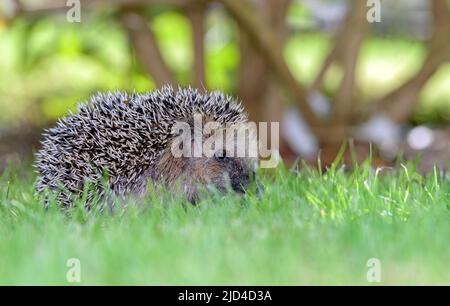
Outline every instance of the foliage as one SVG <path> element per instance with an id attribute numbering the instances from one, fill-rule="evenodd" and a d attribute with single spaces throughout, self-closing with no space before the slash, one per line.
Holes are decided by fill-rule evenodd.
<path id="1" fill-rule="evenodd" d="M 86 15 L 81 24 L 69 24 L 61 17 L 49 17 L 37 19 L 18 19 L 12 24 L 0 30 L 0 98 L 1 104 L 0 125 L 4 126 L 19 121 L 30 121 L 36 123 L 52 121 L 74 108 L 78 101 L 86 99 L 93 92 L 120 89 L 143 91 L 154 89 L 154 84 L 130 52 L 126 34 L 114 18 L 115 12 L 99 10 Z M 365 99 L 378 97 L 399 85 L 417 71 L 423 61 L 425 53 L 422 43 L 399 38 L 371 37 L 364 46 L 358 71 L 358 82 Z M 206 87 L 220 89 L 227 92 L 234 92 L 239 61 L 239 48 L 236 42 L 235 25 L 221 10 L 211 12 L 206 22 Z M 184 15 L 171 11 L 162 11 L 152 19 L 151 25 L 167 64 L 174 70 L 178 81 L 182 86 L 189 83 L 193 59 L 190 27 Z M 309 84 L 317 73 L 330 45 L 330 37 L 320 33 L 297 33 L 290 38 L 285 49 L 285 56 L 295 77 L 305 84 Z M 450 98 L 447 90 L 450 77 L 449 66 L 444 66 L 425 89 L 418 115 L 420 121 L 441 119 L 450 117 L 448 112 Z M 338 69 L 332 69 L 326 79 L 326 91 L 335 92 L 341 73 Z"/>
<path id="2" fill-rule="evenodd" d="M 216 195 L 193 207 L 168 195 L 160 197 L 151 196 L 140 203 L 129 203 L 112 214 L 75 208 L 65 212 L 54 206 L 46 210 L 33 196 L 32 178 L 22 177 L 13 171 L 5 172 L 0 180 L 0 268 L 1 282 L 5 284 L 66 284 L 66 260 L 77 257 L 81 263 L 81 284 L 366 284 L 367 262 L 369 258 L 377 258 L 382 262 L 382 284 L 449 284 L 450 232 L 450 180 L 436 172 L 426 177 L 417 174 L 413 165 L 399 166 L 399 170 L 387 169 L 373 170 L 368 163 L 348 173 L 341 167 L 334 167 L 325 173 L 305 168 L 298 172 L 279 167 L 271 178 L 266 178 L 264 191 L 260 196 L 254 195 L 238 198 L 232 195 L 221 197 Z"/>

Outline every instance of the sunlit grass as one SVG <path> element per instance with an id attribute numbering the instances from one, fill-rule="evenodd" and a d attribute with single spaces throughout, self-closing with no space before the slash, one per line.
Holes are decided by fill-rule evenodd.
<path id="1" fill-rule="evenodd" d="M 367 165 L 346 173 L 341 166 L 322 174 L 315 170 L 303 168 L 300 172 L 279 168 L 272 177 L 265 179 L 265 192 L 260 196 L 250 195 L 243 198 L 232 196 L 208 198 L 195 207 L 167 197 L 150 197 L 138 204 L 118 209 L 114 215 L 76 208 L 65 213 L 52 205 L 47 212 L 33 196 L 32 176 L 19 178 L 12 171 L 4 173 L 0 180 L 0 284 L 66 284 L 66 263 L 69 258 L 78 258 L 81 263 L 81 284 L 369 284 L 366 279 L 368 258 L 378 258 L 381 262 L 382 284 L 450 284 L 450 243 L 450 180 L 436 172 L 425 177 L 417 173 L 412 165 L 375 171 Z"/>

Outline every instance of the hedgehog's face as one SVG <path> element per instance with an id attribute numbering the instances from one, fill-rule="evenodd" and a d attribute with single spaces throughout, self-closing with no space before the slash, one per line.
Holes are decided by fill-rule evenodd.
<path id="1" fill-rule="evenodd" d="M 257 160 L 253 158 L 238 157 L 234 157 L 229 154 L 228 155 L 226 150 L 219 150 L 211 157 L 207 157 L 191 158 L 189 162 L 190 168 L 191 179 L 207 186 L 211 186 L 222 192 L 227 192 L 231 190 L 240 194 L 243 194 L 255 178 L 255 175 Z"/>
<path id="2" fill-rule="evenodd" d="M 165 169 L 162 173 L 171 178 L 165 181 L 170 182 L 175 179 L 179 179 L 188 198 L 193 202 L 197 201 L 199 189 L 214 187 L 218 191 L 224 192 L 233 191 L 241 194 L 245 193 L 255 176 L 257 161 L 255 147 L 255 134 L 245 122 L 237 124 L 224 126 L 211 118 L 195 114 L 193 119 L 182 122 L 174 130 L 178 132 L 171 145 L 171 156 L 163 158 L 160 162 L 160 167 Z M 170 165 L 179 165 L 174 168 Z"/>

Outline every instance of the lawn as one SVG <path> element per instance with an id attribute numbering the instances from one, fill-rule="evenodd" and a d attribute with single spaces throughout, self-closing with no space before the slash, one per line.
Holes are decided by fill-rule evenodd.
<path id="1" fill-rule="evenodd" d="M 349 172 L 342 167 L 333 168 L 325 173 L 305 168 L 298 172 L 281 167 L 269 178 L 265 179 L 265 191 L 261 196 L 249 195 L 243 198 L 213 196 L 196 206 L 186 205 L 175 199 L 151 197 L 143 203 L 120 208 L 114 214 L 85 211 L 77 208 L 64 212 L 53 206 L 46 211 L 33 195 L 33 177 L 9 171 L 4 172 L 0 180 L 0 284 L 70 284 L 65 277 L 68 270 L 67 261 L 72 258 L 78 259 L 81 267 L 80 284 L 259 284 L 263 285 L 332 284 L 356 284 L 367 285 L 368 260 L 374 257 L 380 262 L 381 284 L 450 284 L 450 178 L 436 172 L 425 176 L 419 175 L 412 165 L 375 171 L 366 165 Z"/>

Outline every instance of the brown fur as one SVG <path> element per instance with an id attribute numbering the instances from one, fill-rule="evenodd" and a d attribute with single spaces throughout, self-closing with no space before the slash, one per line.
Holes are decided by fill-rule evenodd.
<path id="1" fill-rule="evenodd" d="M 175 192 L 181 191 L 191 202 L 195 203 L 199 199 L 198 191 L 200 186 L 213 187 L 217 190 L 222 192 L 226 192 L 231 190 L 242 194 L 251 182 L 255 174 L 255 158 L 248 158 L 228 157 L 224 160 L 217 159 L 216 157 L 174 157 L 169 147 L 167 148 L 157 164 L 151 175 L 154 182 L 161 183 L 170 189 L 176 189 Z"/>

